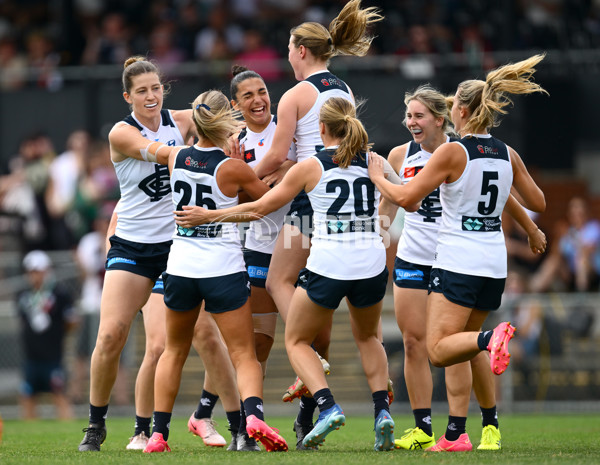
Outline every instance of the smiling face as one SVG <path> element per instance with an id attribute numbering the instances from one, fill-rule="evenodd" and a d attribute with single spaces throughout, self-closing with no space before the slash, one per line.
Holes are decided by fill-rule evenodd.
<path id="1" fill-rule="evenodd" d="M 145 119 L 150 119 L 160 114 L 162 108 L 164 95 L 163 94 L 163 86 L 160 81 L 159 76 L 155 73 L 150 72 L 141 74 L 132 78 L 132 83 L 130 92 L 124 92 L 123 96 L 130 105 L 138 118 Z"/>
<path id="2" fill-rule="evenodd" d="M 419 100 L 413 99 L 408 103 L 406 112 L 405 121 L 406 126 L 410 131 L 415 142 L 423 146 L 428 146 L 443 133 L 443 127 L 444 119 L 441 117 L 435 117 L 433 113 Z"/>
<path id="3" fill-rule="evenodd" d="M 239 85 L 233 104 L 235 109 L 240 111 L 249 128 L 255 132 L 261 132 L 270 123 L 271 117 L 271 106 L 270 97 L 266 85 L 262 79 L 254 77 L 243 80 Z"/>

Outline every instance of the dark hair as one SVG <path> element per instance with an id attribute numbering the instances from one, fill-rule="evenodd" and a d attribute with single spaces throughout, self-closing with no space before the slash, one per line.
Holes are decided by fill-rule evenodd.
<path id="1" fill-rule="evenodd" d="M 155 73 L 159 77 L 159 81 L 163 84 L 163 77 L 157 65 L 142 56 L 132 56 L 127 59 L 124 64 L 124 70 L 122 74 L 122 83 L 124 92 L 129 93 L 132 86 L 132 79 L 136 76 L 147 73 Z M 168 89 L 165 87 L 164 95 L 168 94 Z"/>
<path id="2" fill-rule="evenodd" d="M 237 65 L 232 65 L 232 71 L 233 79 L 231 80 L 230 89 L 230 95 L 232 99 L 237 101 L 237 97 L 238 87 L 240 83 L 248 79 L 255 78 L 261 79 L 264 83 L 264 79 L 258 73 L 243 66 Z"/>

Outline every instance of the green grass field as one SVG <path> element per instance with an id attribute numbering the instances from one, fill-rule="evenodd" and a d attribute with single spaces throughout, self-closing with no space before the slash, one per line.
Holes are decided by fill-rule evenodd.
<path id="1" fill-rule="evenodd" d="M 110 418 L 108 424 L 108 437 L 100 453 L 79 453 L 77 446 L 82 437 L 81 429 L 85 426 L 85 420 L 62 422 L 47 420 L 32 422 L 5 420 L 3 441 L 0 446 L 0 464 L 104 464 L 189 464 L 208 463 L 212 465 L 223 464 L 263 465 L 276 464 L 338 465 L 399 464 L 566 464 L 572 465 L 600 463 L 600 415 L 504 415 L 501 419 L 501 430 L 503 434 L 503 450 L 499 452 L 435 453 L 401 451 L 375 452 L 372 448 L 374 438 L 372 418 L 349 416 L 345 427 L 330 434 L 320 451 L 290 451 L 286 453 L 236 453 L 204 447 L 200 439 L 187 433 L 186 418 L 173 418 L 169 443 L 174 452 L 163 454 L 144 454 L 139 451 L 126 451 L 125 446 L 132 431 L 132 420 L 128 418 Z M 291 429 L 293 417 L 272 417 L 269 422 L 279 429 L 291 446 L 295 445 L 295 437 Z M 479 444 L 480 428 L 478 419 L 473 414 L 468 423 L 468 432 L 475 448 Z M 396 435 L 400 435 L 404 428 L 412 425 L 412 417 L 396 415 Z M 440 416 L 433 419 L 437 427 L 436 436 L 442 435 L 446 420 Z M 219 431 L 229 440 L 224 420 L 217 418 Z"/>

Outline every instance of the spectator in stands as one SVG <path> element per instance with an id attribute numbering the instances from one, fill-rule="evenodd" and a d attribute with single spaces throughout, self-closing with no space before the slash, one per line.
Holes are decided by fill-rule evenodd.
<path id="1" fill-rule="evenodd" d="M 66 215 L 73 207 L 77 194 L 78 183 L 83 174 L 86 163 L 86 156 L 90 143 L 90 136 L 86 131 L 78 129 L 72 132 L 67 139 L 66 150 L 55 158 L 49 165 L 49 178 L 45 193 L 45 201 L 49 216 L 49 224 L 50 228 L 48 232 L 58 249 L 70 249 L 75 243 L 75 239 L 65 219 Z"/>
<path id="2" fill-rule="evenodd" d="M 532 273 L 537 270 L 544 256 L 537 254 L 532 254 L 528 241 L 528 237 L 524 229 L 508 213 L 504 212 L 502 216 L 502 226 L 505 238 L 508 258 L 508 269 L 523 272 Z M 527 210 L 528 215 L 535 221 L 538 215 L 535 213 Z"/>
<path id="3" fill-rule="evenodd" d="M 131 55 L 131 34 L 124 14 L 116 11 L 105 16 L 102 21 L 102 25 L 100 30 L 93 30 L 88 32 L 87 44 L 83 56 L 83 64 L 93 65 L 94 64 L 112 64 L 123 63 L 127 57 Z"/>
<path id="4" fill-rule="evenodd" d="M 26 82 L 27 74 L 27 61 L 24 55 L 19 51 L 16 40 L 11 37 L 4 37 L 0 39 L 0 90 L 5 91 L 13 91 L 23 88 Z"/>
<path id="5" fill-rule="evenodd" d="M 567 224 L 560 222 L 557 226 L 558 239 L 554 243 L 548 256 L 532 279 L 532 292 L 542 292 L 554 289 L 564 289 L 582 292 L 597 290 L 600 276 L 600 221 L 588 217 L 589 207 L 585 199 L 578 197 L 574 197 L 569 202 L 567 212 Z"/>
<path id="6" fill-rule="evenodd" d="M 29 34 L 26 39 L 26 49 L 28 65 L 32 70 L 36 79 L 36 84 L 38 87 L 52 91 L 56 91 L 63 87 L 63 79 L 58 69 L 60 62 L 60 55 L 55 49 L 55 45 L 51 38 L 43 32 L 36 31 Z"/>
<path id="7" fill-rule="evenodd" d="M 244 33 L 244 47 L 242 52 L 235 57 L 234 61 L 241 64 L 246 67 L 255 71 L 262 76 L 265 82 L 274 81 L 281 78 L 283 74 L 279 66 L 279 59 L 281 58 L 275 49 L 271 46 L 264 43 L 262 32 L 255 28 L 248 28 Z"/>
<path id="8" fill-rule="evenodd" d="M 195 49 L 194 53 L 196 58 L 205 60 L 212 59 L 227 59 L 242 49 L 243 43 L 243 32 L 239 25 L 233 22 L 228 21 L 227 9 L 223 6 L 217 4 L 211 12 L 209 18 L 209 24 L 197 34 L 195 42 Z"/>
<path id="9" fill-rule="evenodd" d="M 1 178 L 0 187 L 0 197 L 1 207 L 3 211 L 21 216 L 23 220 L 23 237 L 26 249 L 40 248 L 48 249 L 52 246 L 47 239 L 47 212 L 44 200 L 44 194 L 48 181 L 48 168 L 55 155 L 51 141 L 45 133 L 37 132 L 24 138 L 19 147 L 19 152 L 9 163 L 9 174 Z"/>
<path id="10" fill-rule="evenodd" d="M 70 295 L 55 280 L 50 272 L 51 260 L 45 252 L 36 249 L 25 256 L 23 262 L 29 284 L 27 288 L 17 295 L 17 310 L 21 324 L 21 334 L 25 356 L 24 375 L 20 398 L 23 419 L 32 419 L 36 417 L 37 394 L 44 392 L 52 392 L 57 416 L 62 419 L 72 418 L 71 407 L 65 394 L 66 374 L 63 365 L 63 350 L 66 331 L 74 325 L 73 303 Z"/>

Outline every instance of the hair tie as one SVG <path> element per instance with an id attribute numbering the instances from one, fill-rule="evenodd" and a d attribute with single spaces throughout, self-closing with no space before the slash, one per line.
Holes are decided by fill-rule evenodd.
<path id="1" fill-rule="evenodd" d="M 211 108 L 207 105 L 203 103 L 201 103 L 196 105 L 196 110 L 199 110 L 201 107 L 207 109 L 205 110 L 211 111 Z"/>
<path id="2" fill-rule="evenodd" d="M 330 36 L 327 41 L 329 46 L 331 46 L 333 43 L 332 39 Z"/>

